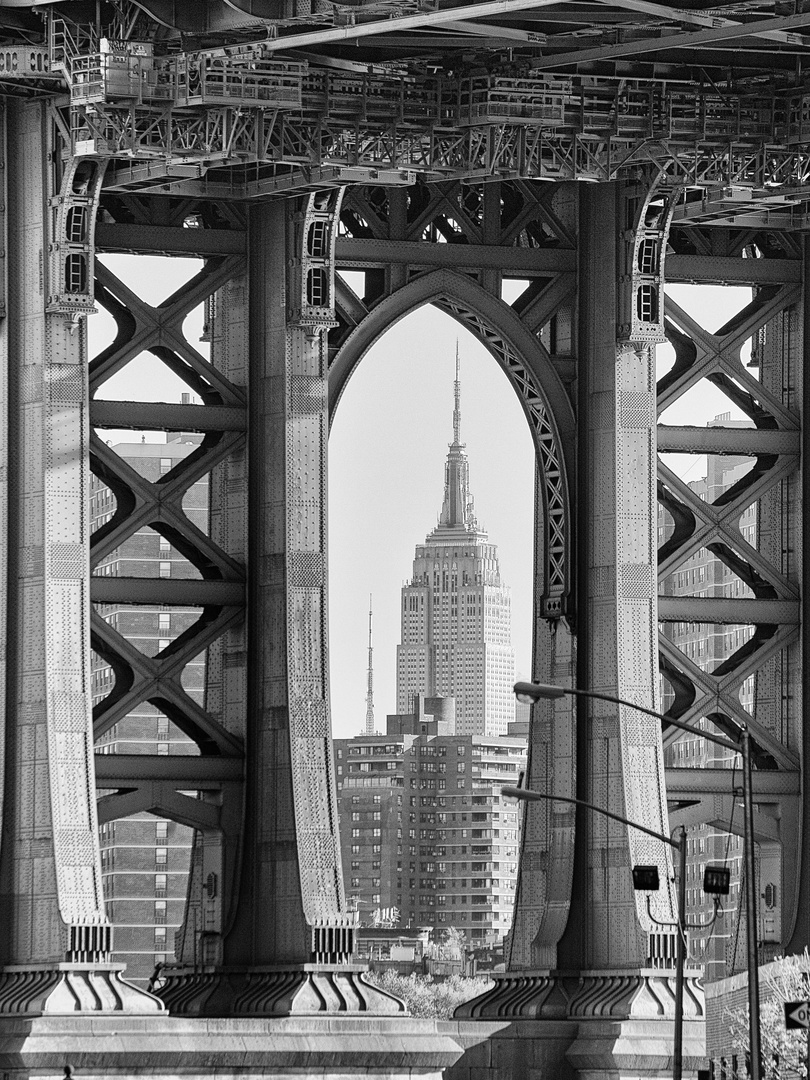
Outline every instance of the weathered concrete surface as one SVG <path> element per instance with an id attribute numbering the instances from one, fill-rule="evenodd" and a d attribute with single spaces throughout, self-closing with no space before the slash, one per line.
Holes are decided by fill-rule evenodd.
<path id="1" fill-rule="evenodd" d="M 464 1055 L 446 1070 L 443 1080 L 647 1080 L 672 1078 L 673 1022 L 667 1020 L 627 1018 L 622 1020 L 606 1019 L 569 1020 L 565 1019 L 531 1020 L 458 1020 L 440 1024 L 440 1031 L 449 1035 L 464 1048 Z M 704 1025 L 702 1019 L 684 1021 L 684 1080 L 696 1080 L 698 1068 L 705 1064 Z"/>
<path id="2" fill-rule="evenodd" d="M 436 1021 L 407 1018 L 348 1018 L 310 1017 L 279 1019 L 192 1019 L 157 1016 L 146 1018 L 79 1015 L 0 1020 L 0 1074 L 7 1080 L 27 1080 L 34 1077 L 61 1080 L 68 1065 L 75 1077 L 87 1080 L 137 1076 L 163 1080 L 202 1078 L 253 1080 L 284 1075 L 317 1078 L 362 1076 L 366 1080 L 438 1080 L 463 1052 L 450 1030 L 440 1030 Z"/>
<path id="3" fill-rule="evenodd" d="M 446 1071 L 444 1080 L 577 1080 L 577 1074 L 565 1059 L 566 1052 L 576 1038 L 579 1025 L 576 1021 L 562 1020 L 497 1020 L 483 1019 L 450 1021 L 440 1025 L 440 1030 L 449 1035 L 464 1048 L 464 1055 Z"/>

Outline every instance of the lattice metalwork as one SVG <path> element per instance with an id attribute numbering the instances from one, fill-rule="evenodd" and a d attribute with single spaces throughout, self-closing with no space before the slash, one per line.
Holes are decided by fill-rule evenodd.
<path id="1" fill-rule="evenodd" d="M 97 738 L 145 699 L 160 707 L 205 753 L 240 754 L 240 741 L 220 726 L 185 693 L 179 678 L 186 664 L 242 617 L 245 567 L 233 559 L 185 515 L 181 500 L 190 487 L 238 449 L 244 438 L 242 431 L 208 431 L 200 447 L 158 481 L 148 482 L 95 435 L 91 439 L 92 470 L 116 495 L 116 512 L 91 537 L 91 563 L 94 567 L 145 524 L 153 528 L 196 567 L 204 581 L 196 586 L 204 610 L 197 624 L 152 659 L 143 656 L 97 614 L 93 618 L 93 644 L 96 652 L 112 665 L 116 678 L 110 693 L 94 710 Z M 154 353 L 210 405 L 244 406 L 244 392 L 224 378 L 183 336 L 181 324 L 190 311 L 224 284 L 239 268 L 238 260 L 213 260 L 186 286 L 156 309 L 142 301 L 102 263 L 97 266 L 99 300 L 114 316 L 119 331 L 114 343 L 91 362 L 91 394 L 97 391 L 109 377 L 145 350 Z M 119 585 L 119 602 L 136 601 L 147 586 L 129 578 Z M 170 430 L 158 410 L 140 407 L 142 425 Z M 156 580 L 147 583 L 151 601 L 160 603 L 162 595 L 178 584 Z M 215 592 L 206 598 L 205 582 L 235 585 L 225 603 Z"/>
<path id="2" fill-rule="evenodd" d="M 357 5 L 349 15 L 338 8 L 284 18 L 254 17 L 240 23 L 231 4 L 208 0 L 204 4 L 206 32 L 186 12 L 162 19 L 125 2 L 105 5 L 104 22 L 90 21 L 79 4 L 62 4 L 50 14 L 37 46 L 15 40 L 0 73 L 14 93 L 67 90 L 71 100 L 65 118 L 76 156 L 111 161 L 107 187 L 134 191 L 146 186 L 209 197 L 246 198 L 333 183 L 411 183 L 416 172 L 426 179 L 528 178 L 609 180 L 621 176 L 643 177 L 651 164 L 667 171 L 672 185 L 688 185 L 692 213 L 703 216 L 705 192 L 747 192 L 787 219 L 803 203 L 808 176 L 804 150 L 810 89 L 785 68 L 785 49 L 805 47 L 802 12 L 768 19 L 720 18 L 716 12 L 645 7 L 628 37 L 626 6 L 610 14 L 584 6 L 570 18 L 580 31 L 558 33 L 559 15 L 543 3 L 517 0 L 493 9 L 479 3 L 446 10 L 396 3 L 396 17 L 376 5 Z M 728 68 L 725 42 L 737 42 L 737 71 Z M 318 58 L 313 46 L 333 48 L 338 63 Z M 664 77 L 650 73 L 649 54 L 662 58 Z M 395 62 L 374 63 L 387 44 Z M 497 14 L 501 26 L 476 20 Z M 354 57 L 343 43 L 354 39 Z"/>
<path id="3" fill-rule="evenodd" d="M 740 284 L 753 283 L 753 298 L 724 326 L 711 334 L 671 299 L 667 300 L 667 336 L 675 351 L 675 364 L 658 384 L 658 405 L 661 413 L 704 379 L 720 389 L 751 421 L 745 425 L 680 428 L 664 424 L 659 429 L 659 448 L 664 451 L 734 455 L 733 462 L 751 461 L 733 485 L 704 499 L 663 462 L 659 464 L 659 499 L 673 522 L 659 551 L 659 577 L 663 581 L 704 550 L 719 560 L 727 575 L 740 582 L 740 598 L 708 594 L 699 583 L 660 598 L 660 616 L 666 622 L 708 624 L 721 632 L 742 628 L 741 641 L 713 670 L 680 650 L 667 633 L 660 636 L 661 673 L 674 694 L 670 714 L 695 724 L 704 718 L 730 734 L 746 723 L 753 737 L 755 769 L 795 778 L 801 762 L 800 695 L 796 690 L 801 655 L 800 600 L 801 497 L 799 485 L 800 439 L 803 418 L 800 352 L 803 333 L 800 315 L 802 294 L 796 279 L 798 249 L 789 237 L 752 231 L 674 231 L 674 248 L 702 254 L 681 257 L 705 264 L 708 273 L 718 255 Z M 764 816 L 762 840 L 781 848 L 785 938 L 792 933 L 790 919 L 798 885 L 798 823 L 787 801 L 778 838 L 768 836 Z M 707 794 L 702 800 L 680 795 L 681 810 L 691 820 L 723 822 L 708 788 L 717 783 L 706 773 Z M 752 536 L 743 536 L 741 519 L 752 506 L 756 510 Z M 740 698 L 744 687 L 752 688 L 753 705 L 744 708 Z M 741 352 L 749 339 L 753 345 L 752 359 L 746 363 Z M 764 269 L 761 278 L 746 270 L 749 262 Z M 677 741 L 677 731 L 665 731 L 665 743 Z M 674 772 L 669 783 L 680 784 Z"/>
<path id="4" fill-rule="evenodd" d="M 742 537 L 736 524 L 745 509 L 794 475 L 798 462 L 794 454 L 771 453 L 757 453 L 751 470 L 713 506 L 701 499 L 665 465 L 660 466 L 660 498 L 677 523 L 673 534 L 660 550 L 659 574 L 668 574 L 702 547 L 706 547 L 746 583 L 757 598 L 785 601 L 784 617 L 789 618 L 789 604 L 797 598 L 797 582 L 762 551 Z M 712 336 L 673 301 L 666 301 L 671 319 L 667 333 L 676 350 L 676 366 L 659 384 L 659 408 L 664 409 L 703 377 L 720 387 L 760 430 L 798 430 L 799 414 L 783 401 L 782 393 L 769 389 L 766 382 L 755 379 L 740 359 L 740 350 L 749 337 L 765 328 L 778 314 L 795 304 L 799 294 L 795 285 L 760 289 L 756 297 L 732 323 Z M 737 695 L 743 681 L 762 666 L 766 659 L 795 641 L 796 629 L 788 623 L 780 628 L 772 622 L 774 612 L 769 609 L 766 621 L 753 620 L 759 627 L 752 642 L 741 647 L 723 666 L 722 679 L 712 680 L 681 655 L 676 657 L 666 641 L 661 643 L 666 661 L 695 683 L 696 692 L 691 706 L 679 707 L 676 714 L 690 722 L 706 714 L 749 724 L 762 754 L 792 768 L 797 764 L 794 754 L 759 721 L 742 709 Z M 709 621 L 710 608 L 699 617 L 700 605 L 694 605 L 695 621 Z"/>

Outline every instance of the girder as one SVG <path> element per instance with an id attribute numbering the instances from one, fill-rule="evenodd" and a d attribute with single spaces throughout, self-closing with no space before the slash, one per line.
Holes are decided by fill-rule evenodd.
<path id="1" fill-rule="evenodd" d="M 606 180 L 622 175 L 640 176 L 654 163 L 689 188 L 677 215 L 696 223 L 766 207 L 771 219 L 801 217 L 808 176 L 802 150 L 808 89 L 779 66 L 806 51 L 808 38 L 792 30 L 809 24 L 803 13 L 777 14 L 769 1 L 729 19 L 710 9 L 680 9 L 652 3 L 586 3 L 573 10 L 551 0 L 495 0 L 464 5 L 439 3 L 429 9 L 401 3 L 382 9 L 363 3 L 346 13 L 324 11 L 287 18 L 277 9 L 240 23 L 230 5 L 210 0 L 195 19 L 177 9 L 168 20 L 149 17 L 148 8 L 122 2 L 104 7 L 101 24 L 86 22 L 79 2 L 50 5 L 41 46 L 17 41 L 19 16 L 4 15 L 9 46 L 7 91 L 29 92 L 32 86 L 70 93 L 70 107 L 56 106 L 76 156 L 111 161 L 105 181 L 108 190 L 152 190 L 210 198 L 264 198 L 336 184 L 410 184 L 417 174 L 425 179 L 485 177 Z M 737 70 L 706 47 L 733 42 Z M 480 64 L 495 53 L 498 63 L 484 74 Z M 386 66 L 373 63 L 380 48 L 390 55 Z M 351 56 L 360 47 L 374 55 Z"/>
<path id="2" fill-rule="evenodd" d="M 739 785 L 739 775 L 726 768 L 719 769 L 705 768 L 668 768 L 666 772 L 668 797 L 673 801 L 685 800 L 694 795 L 727 794 L 732 790 L 732 781 Z M 758 800 L 778 802 L 783 796 L 799 797 L 802 788 L 799 771 L 765 771 L 755 770 L 752 776 L 753 789 Z"/>

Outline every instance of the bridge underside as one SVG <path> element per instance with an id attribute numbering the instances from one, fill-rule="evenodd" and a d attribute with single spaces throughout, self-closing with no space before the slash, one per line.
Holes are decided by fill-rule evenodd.
<path id="1" fill-rule="evenodd" d="M 393 3 L 314 9 L 294 2 L 0 3 L 0 86 L 4 87 L 0 357 L 0 526 L 7 555 L 0 565 L 4 747 L 0 895 L 7 933 L 0 940 L 0 1018 L 126 1014 L 156 1025 L 323 1016 L 400 1026 L 410 1054 L 419 1035 L 351 961 L 353 925 L 343 897 L 328 705 L 325 491 L 329 421 L 359 361 L 393 322 L 424 304 L 436 305 L 477 337 L 504 371 L 521 404 L 536 448 L 534 678 L 609 693 L 733 735 L 745 723 L 753 736 L 760 866 L 781 906 L 778 951 L 802 949 L 810 939 L 804 602 L 804 362 L 807 295 L 805 88 L 800 63 L 810 16 L 763 4 L 719 14 L 634 1 L 572 6 L 528 0 L 460 5 Z M 507 975 L 470 1017 L 531 1021 L 548 1076 L 664 1075 L 671 1066 L 673 982 L 675 896 L 667 847 L 617 823 L 574 815 L 564 802 L 528 807 Z M 577 712 L 562 699 L 533 711 L 528 786 L 590 801 L 666 834 L 678 822 L 726 827 L 733 818 L 734 770 L 663 767 L 679 731 L 608 703 Z M 156 998 L 127 985 L 114 965 L 102 891 L 97 826 L 145 810 L 194 828 L 195 838 L 183 948 Z M 94 754 L 92 746 L 146 702 L 157 708 L 194 743 L 191 757 Z M 104 263 L 107 253 L 195 257 L 202 269 L 162 304 L 151 306 Z M 151 483 L 106 445 L 105 431 L 197 432 L 198 448 Z M 108 577 L 105 561 L 137 531 L 149 527 L 191 563 L 192 578 Z M 183 381 L 201 404 L 113 400 L 106 384 L 146 351 Z M 184 632 L 147 658 L 105 616 L 141 605 L 200 612 Z M 680 284 L 743 287 L 737 314 L 709 330 L 664 288 Z M 660 423 L 709 384 L 723 393 L 747 422 Z M 751 463 L 723 490 L 697 489 L 667 454 Z M 738 637 L 716 665 L 678 646 L 691 624 Z M 694 972 L 688 981 L 687 1054 L 694 1068 L 701 1055 L 702 996 Z M 647 910 L 630 881 L 632 863 L 657 863 L 665 886 Z M 115 339 L 89 357 L 85 317 L 100 305 L 114 317 Z M 688 566 L 708 551 L 738 588 L 708 589 Z M 113 491 L 112 513 L 91 533 L 85 507 L 94 481 Z M 183 498 L 204 477 L 210 486 L 209 528 L 194 523 Z M 185 318 L 203 302 L 210 358 L 187 339 Z M 90 675 L 92 654 L 113 670 L 108 692 L 93 705 Z M 207 652 L 204 698 L 190 694 L 183 671 Z M 458 1052 L 438 1038 L 419 1069 L 436 1072 Z M 674 363 L 656 381 L 655 348 L 669 340 Z"/>

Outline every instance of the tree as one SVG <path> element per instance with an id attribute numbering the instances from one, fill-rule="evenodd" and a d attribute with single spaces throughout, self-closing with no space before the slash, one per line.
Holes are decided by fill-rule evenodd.
<path id="1" fill-rule="evenodd" d="M 410 1015 L 421 1018 L 450 1019 L 456 1007 L 464 1002 L 481 995 L 492 985 L 491 981 L 483 977 L 470 978 L 454 975 L 441 982 L 435 981 L 429 976 L 404 975 L 389 970 L 381 972 L 370 972 L 364 977 L 379 987 L 404 1001 Z"/>
<path id="2" fill-rule="evenodd" d="M 784 1006 L 786 1002 L 805 1001 L 810 999 L 810 957 L 806 948 L 803 954 L 779 958 L 761 969 L 760 996 L 760 1031 L 765 1080 L 797 1080 L 808 1077 L 807 1066 L 807 1032 L 785 1029 Z M 736 1044 L 743 1046 L 748 1044 L 748 1007 L 740 1011 L 725 1010 L 731 1036 Z"/>
<path id="3" fill-rule="evenodd" d="M 430 942 L 426 951 L 427 955 L 433 959 L 454 960 L 464 959 L 466 939 L 463 931 L 451 926 L 443 929 L 440 942 Z"/>

